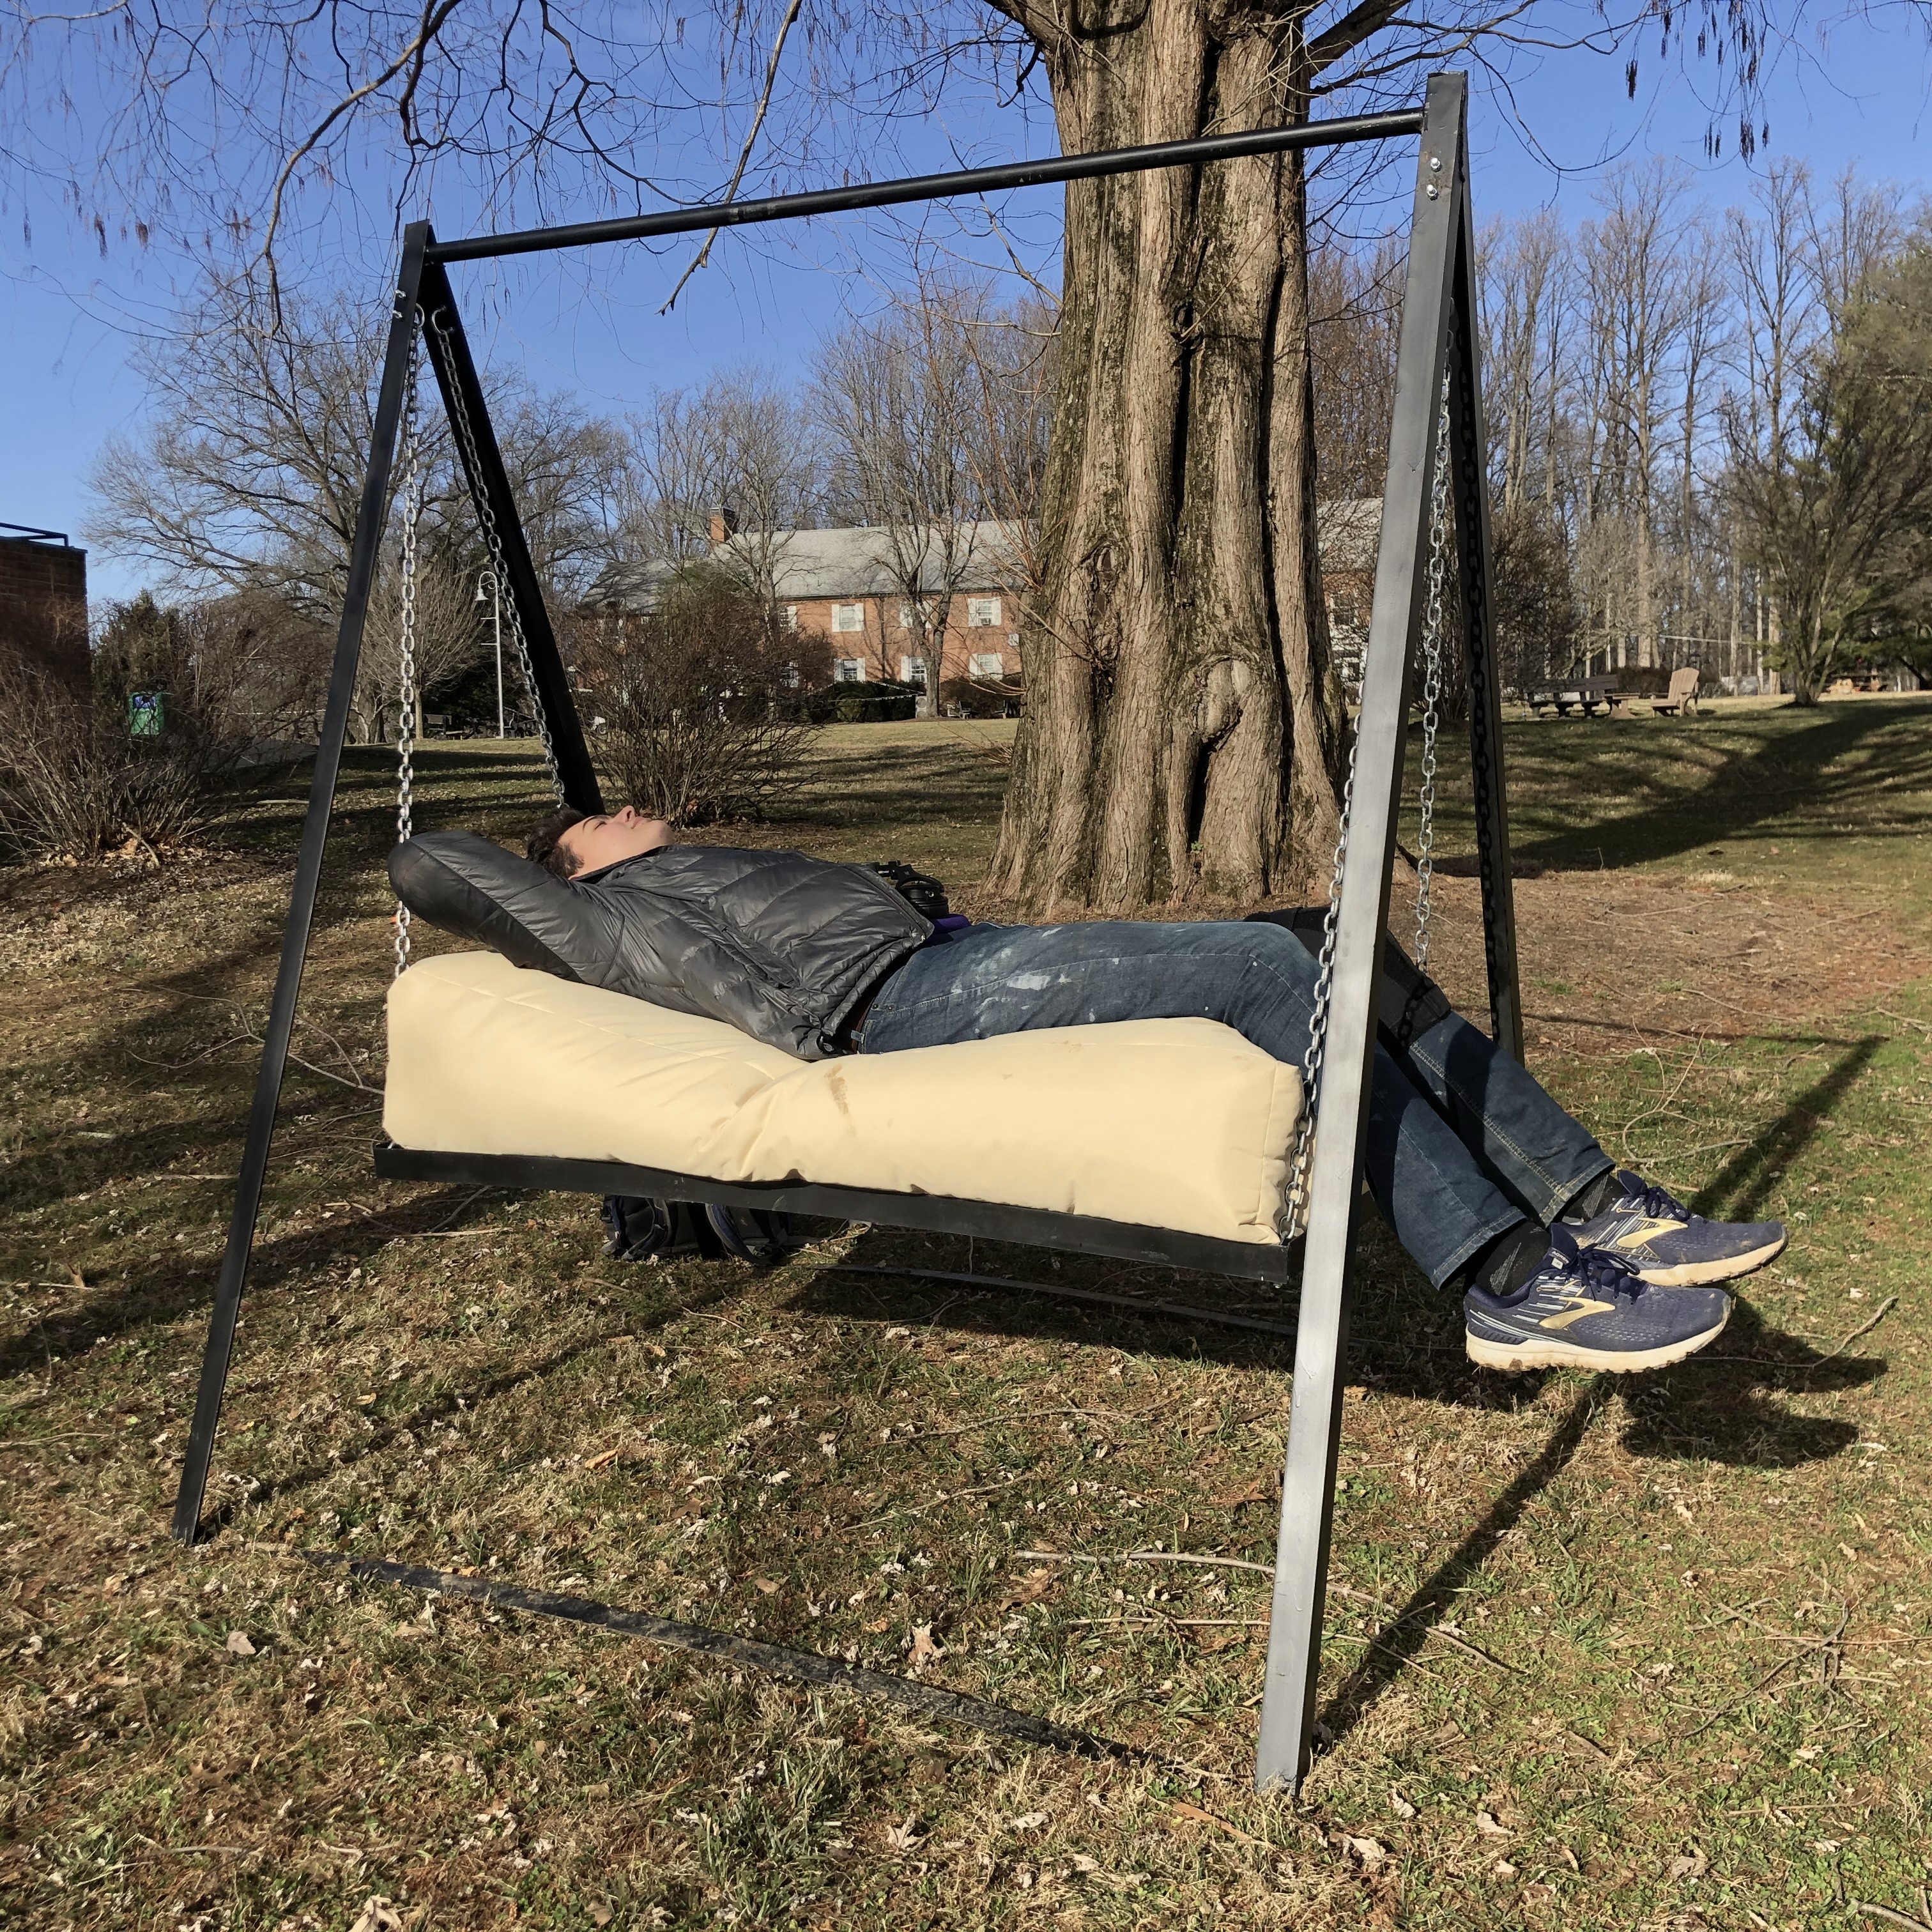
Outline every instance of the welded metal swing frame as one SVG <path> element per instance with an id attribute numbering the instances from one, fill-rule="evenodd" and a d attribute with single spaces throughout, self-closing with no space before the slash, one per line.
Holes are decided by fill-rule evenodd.
<path id="1" fill-rule="evenodd" d="M 475 428 L 475 460 L 463 452 L 472 497 L 490 506 L 503 548 L 506 585 L 530 648 L 534 699 L 550 734 L 564 802 L 582 812 L 602 809 L 601 793 L 466 342 L 446 265 L 1419 134 L 1383 518 L 1355 750 L 1352 810 L 1337 923 L 1332 998 L 1300 1274 L 1292 1400 L 1256 1781 L 1262 1786 L 1296 1784 L 1309 1762 L 1338 1445 L 1356 1216 L 1408 710 L 1424 616 L 1432 476 L 1444 376 L 1492 1031 L 1499 1046 L 1520 1059 L 1522 1047 L 1490 586 L 1492 580 L 1469 205 L 1466 77 L 1432 76 L 1421 109 L 684 210 L 675 213 L 437 242 L 426 222 L 406 229 L 328 699 L 173 1526 L 184 1544 L 196 1539 L 313 916 L 387 502 L 413 339 L 419 327 L 443 401 Z M 999 1204 L 796 1184 L 758 1186 L 596 1161 L 416 1152 L 384 1144 L 376 1162 L 386 1177 L 492 1186 L 652 1196 L 788 1210 L 971 1235 L 1286 1283 L 1294 1271 L 1294 1252 Z"/>

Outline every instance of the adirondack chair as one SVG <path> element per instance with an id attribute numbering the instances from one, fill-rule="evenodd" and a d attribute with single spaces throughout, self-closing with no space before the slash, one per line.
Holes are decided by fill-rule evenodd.
<path id="1" fill-rule="evenodd" d="M 1652 709 L 1654 715 L 1690 715 L 1696 712 L 1700 673 L 1695 668 L 1685 668 L 1673 672 L 1666 696 L 1654 701 Z"/>

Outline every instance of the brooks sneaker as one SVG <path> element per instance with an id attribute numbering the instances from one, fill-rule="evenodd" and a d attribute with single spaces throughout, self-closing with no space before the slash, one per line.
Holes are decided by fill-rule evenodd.
<path id="1" fill-rule="evenodd" d="M 1774 1258 L 1786 1244 L 1786 1231 L 1780 1222 L 1732 1223 L 1710 1220 L 1695 1214 L 1664 1189 L 1627 1170 L 1616 1174 L 1610 1200 L 1585 1220 L 1564 1222 L 1580 1246 L 1606 1250 L 1629 1260 L 1646 1282 L 1660 1286 L 1702 1285 L 1724 1281 L 1748 1273 Z"/>
<path id="2" fill-rule="evenodd" d="M 1582 1246 L 1566 1225 L 1551 1227 L 1550 1249 L 1528 1281 L 1513 1293 L 1499 1298 L 1478 1286 L 1465 1294 L 1466 1352 L 1471 1360 L 1486 1367 L 1513 1370 L 1557 1366 L 1628 1372 L 1662 1367 L 1681 1360 L 1714 1340 L 1725 1327 L 1731 1304 L 1727 1296 L 1714 1288 L 1667 1292 L 1646 1282 L 1630 1260 L 1606 1250 Z"/>

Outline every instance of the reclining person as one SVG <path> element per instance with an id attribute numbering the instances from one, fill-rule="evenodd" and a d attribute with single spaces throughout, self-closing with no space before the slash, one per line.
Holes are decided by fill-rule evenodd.
<path id="1" fill-rule="evenodd" d="M 1227 1024 L 1277 1060 L 1300 1066 L 1309 1043 L 1318 964 L 1300 940 L 1278 923 L 1097 922 L 1029 927 L 928 922 L 870 868 L 776 852 L 676 844 L 670 824 L 624 811 L 554 818 L 528 841 L 532 869 L 496 931 L 475 910 L 469 926 L 519 960 L 676 1009 L 722 1019 L 801 1058 L 892 1052 L 1028 1030 L 1156 1018 L 1204 1017 Z M 1721 1332 L 1731 1304 L 1714 1284 L 1750 1271 L 1782 1250 L 1782 1226 L 1709 1221 L 1612 1161 L 1522 1067 L 1442 1003 L 1412 1038 L 1376 1048 L 1365 1162 L 1370 1193 L 1405 1249 L 1433 1285 L 1462 1286 L 1468 1356 L 1485 1366 L 1640 1370 L 1682 1360 Z M 471 834 L 440 832 L 397 848 L 390 866 L 400 896 L 434 921 L 430 884 L 515 864 Z"/>

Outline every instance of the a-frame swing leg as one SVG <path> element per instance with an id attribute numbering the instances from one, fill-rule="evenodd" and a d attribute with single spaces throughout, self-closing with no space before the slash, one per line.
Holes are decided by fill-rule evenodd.
<path id="1" fill-rule="evenodd" d="M 558 783 L 566 806 L 590 814 L 603 810 L 600 790 L 507 474 L 446 269 L 432 255 L 422 272 L 421 298 L 430 362 L 450 422 L 467 421 L 472 433 L 469 445 L 458 435 L 457 448 L 479 518 L 486 504 L 501 544 L 505 590 L 514 607 L 530 657 L 533 700 L 541 712 L 556 761 Z"/>
<path id="2" fill-rule="evenodd" d="M 1309 1762 L 1330 1533 L 1354 1242 L 1376 1040 L 1376 1004 L 1389 900 L 1412 666 L 1420 639 L 1440 398 L 1450 349 L 1459 257 L 1467 230 L 1466 80 L 1460 75 L 1433 75 L 1428 82 L 1399 343 L 1396 387 L 1371 622 L 1355 751 L 1353 806 L 1338 917 L 1332 1002 L 1320 1091 L 1322 1127 L 1315 1144 L 1256 1780 L 1258 1788 L 1298 1784 Z M 1472 346 L 1450 386 L 1473 389 L 1476 376 Z M 1462 527 L 1486 530 L 1486 518 L 1466 519 Z"/>
<path id="3" fill-rule="evenodd" d="M 192 1544 L 197 1532 L 292 1033 L 368 605 L 388 505 L 390 473 L 399 427 L 430 229 L 424 223 L 406 229 L 337 643 L 262 1052 L 248 1122 L 236 1196 L 219 1274 L 189 1440 L 171 1527 L 178 1540 Z"/>
<path id="4" fill-rule="evenodd" d="M 1522 1017 L 1511 878 L 1501 716 L 1502 688 L 1491 592 L 1494 579 L 1474 274 L 1474 242 L 1471 199 L 1466 182 L 1461 193 L 1453 278 L 1450 342 L 1450 491 L 1456 521 L 1477 844 L 1492 1039 L 1502 1051 L 1520 1062 L 1523 1059 Z"/>
<path id="5" fill-rule="evenodd" d="M 390 476 L 404 398 L 412 332 L 423 317 L 431 363 L 452 419 L 460 400 L 471 427 L 473 450 L 462 452 L 473 500 L 490 506 L 501 546 L 506 588 L 520 619 L 535 686 L 532 695 L 548 732 L 566 802 L 582 812 L 602 809 L 597 781 L 446 270 L 430 256 L 435 244 L 428 223 L 406 229 L 331 680 L 232 1214 L 221 1265 L 172 1529 L 179 1540 L 192 1544 L 197 1533 L 292 1032 L 368 610 L 388 506 Z"/>

